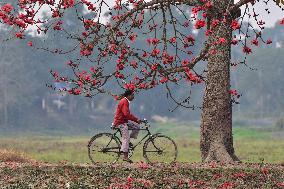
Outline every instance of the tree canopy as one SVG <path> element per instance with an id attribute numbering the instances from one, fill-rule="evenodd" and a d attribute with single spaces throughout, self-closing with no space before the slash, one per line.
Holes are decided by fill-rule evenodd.
<path id="1" fill-rule="evenodd" d="M 195 65 L 202 60 L 206 60 L 210 54 L 217 53 L 218 46 L 227 43 L 239 45 L 245 55 L 251 53 L 251 45 L 258 46 L 259 40 L 270 45 L 271 39 L 264 39 L 258 29 L 263 30 L 265 22 L 258 19 L 258 15 L 250 4 L 253 5 L 259 2 L 244 0 L 226 7 L 225 11 L 220 13 L 219 19 L 210 19 L 211 15 L 216 14 L 213 1 L 186 0 L 172 1 L 164 1 L 154 0 L 150 1 L 136 0 L 125 1 L 116 0 L 113 8 L 107 1 L 100 0 L 96 1 L 78 1 L 70 0 L 58 1 L 22 0 L 17 2 L 2 4 L 0 18 L 1 22 L 14 27 L 14 38 L 26 39 L 24 31 L 33 26 L 39 35 L 43 35 L 48 32 L 55 33 L 60 38 L 67 37 L 74 45 L 65 49 L 64 44 L 56 47 L 49 43 L 44 47 L 38 47 L 59 54 L 69 54 L 70 59 L 67 63 L 74 72 L 73 76 L 67 75 L 54 71 L 53 74 L 56 80 L 71 83 L 73 87 L 68 92 L 77 95 L 93 96 L 99 93 L 107 93 L 116 97 L 118 91 L 112 91 L 112 85 L 116 83 L 123 87 L 137 90 L 148 89 L 164 84 L 170 97 L 175 100 L 171 91 L 172 85 L 182 84 L 186 83 L 190 85 L 203 83 L 206 76 L 206 70 L 195 70 Z M 236 35 L 230 40 L 220 37 L 209 43 L 207 39 L 214 28 L 226 22 L 230 22 L 232 29 L 236 31 Z M 77 22 L 70 28 L 72 24 L 63 19 L 65 14 L 69 14 L 76 11 Z M 256 20 L 259 28 L 255 28 L 248 22 L 244 22 L 246 16 Z M 242 5 L 246 6 L 244 13 L 238 18 L 234 14 L 240 14 L 239 9 Z M 103 17 L 110 15 L 110 20 L 107 24 L 102 22 Z M 195 37 L 191 31 L 200 32 L 204 37 Z M 42 19 L 39 14 L 43 9 L 48 11 Z M 102 10 L 109 7 L 109 12 L 103 14 Z M 34 46 L 32 40 L 26 42 L 30 46 Z M 245 61 L 238 61 L 231 64 L 245 63 Z M 182 106 L 187 98 L 182 102 L 176 102 Z M 90 11 L 85 14 L 82 9 Z M 229 21 L 231 16 L 237 18 Z M 109 66 L 110 62 L 117 62 Z M 233 95 L 238 93 L 232 90 Z M 284 23 L 281 19 L 280 24 Z"/>

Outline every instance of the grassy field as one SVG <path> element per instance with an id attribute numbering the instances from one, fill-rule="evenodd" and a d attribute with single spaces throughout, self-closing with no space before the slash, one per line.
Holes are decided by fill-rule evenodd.
<path id="1" fill-rule="evenodd" d="M 90 133 L 90 136 L 40 136 L 36 135 L 18 136 L 1 136 L 0 141 L 0 150 L 3 149 L 13 150 L 26 153 L 31 158 L 45 162 L 57 162 L 66 161 L 74 163 L 90 163 L 87 153 L 87 144 L 92 135 L 97 133 Z M 267 163 L 284 163 L 284 138 L 276 137 L 274 136 L 274 132 L 245 127 L 238 127 L 233 129 L 235 150 L 237 155 L 243 162 L 256 163 L 262 162 Z M 153 126 L 153 132 L 160 132 L 173 138 L 177 143 L 179 152 L 178 157 L 178 161 L 183 162 L 200 162 L 199 141 L 199 127 L 181 125 L 177 126 L 172 124 L 160 124 Z M 136 161 L 143 161 L 142 152 L 141 148 L 134 153 L 133 160 Z M 142 137 L 143 133 L 140 134 Z"/>

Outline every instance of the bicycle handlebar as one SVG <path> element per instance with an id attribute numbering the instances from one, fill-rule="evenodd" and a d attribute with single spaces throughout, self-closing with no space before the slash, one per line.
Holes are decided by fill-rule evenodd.
<path id="1" fill-rule="evenodd" d="M 142 120 L 141 121 L 142 123 L 147 124 L 148 122 L 149 121 L 145 118 Z"/>
<path id="2" fill-rule="evenodd" d="M 149 128 L 151 126 L 148 124 L 148 120 L 144 118 L 144 119 L 140 121 L 145 124 L 144 125 L 143 127 L 145 128 Z"/>

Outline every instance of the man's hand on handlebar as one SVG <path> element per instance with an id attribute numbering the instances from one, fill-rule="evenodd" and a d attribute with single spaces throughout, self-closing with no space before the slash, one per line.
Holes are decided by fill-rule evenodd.
<path id="1" fill-rule="evenodd" d="M 147 119 L 143 118 L 145 119 L 139 120 L 138 121 L 139 124 L 143 123 L 147 124 L 145 123 L 148 123 Z"/>

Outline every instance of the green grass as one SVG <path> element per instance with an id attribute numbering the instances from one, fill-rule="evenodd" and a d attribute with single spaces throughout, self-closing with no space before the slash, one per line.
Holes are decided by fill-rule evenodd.
<path id="1" fill-rule="evenodd" d="M 87 153 L 87 145 L 91 136 L 38 136 L 35 135 L 31 136 L 2 136 L 0 139 L 0 149 L 9 149 L 23 152 L 35 159 L 46 162 L 56 162 L 65 161 L 77 163 L 90 163 Z M 238 156 L 244 162 L 255 162 L 278 163 L 284 163 L 284 139 L 273 139 L 272 132 L 243 127 L 233 128 L 233 130 L 235 151 Z M 173 138 L 177 143 L 179 152 L 178 157 L 178 161 L 183 162 L 200 162 L 199 139 L 199 128 L 194 126 L 178 125 L 178 126 L 171 124 L 156 124 L 150 129 L 154 132 L 160 132 Z M 133 156 L 133 161 L 143 161 L 142 150 L 142 144 L 135 152 Z M 142 136 L 143 132 L 139 135 Z"/>

